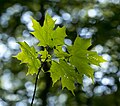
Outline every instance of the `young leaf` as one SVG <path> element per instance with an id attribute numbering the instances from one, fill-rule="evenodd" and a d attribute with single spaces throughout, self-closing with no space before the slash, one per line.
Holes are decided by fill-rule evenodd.
<path id="1" fill-rule="evenodd" d="M 21 52 L 17 54 L 18 55 L 13 57 L 15 57 L 19 60 L 21 60 L 21 63 L 27 63 L 28 67 L 28 73 L 26 74 L 32 74 L 37 73 L 38 69 L 39 68 L 41 64 L 39 60 L 38 58 L 37 60 L 38 54 L 33 46 L 31 47 L 25 42 L 19 42 L 21 50 L 23 50 Z"/>
<path id="2" fill-rule="evenodd" d="M 62 48 L 62 46 L 57 46 L 55 50 L 54 48 L 54 55 L 55 53 L 56 57 L 62 59 L 60 58 L 64 59 L 68 57 L 70 57 L 70 53 L 69 55 L 68 53 L 63 51 Z"/>
<path id="3" fill-rule="evenodd" d="M 48 59 L 46 60 L 51 61 L 51 55 L 47 53 L 49 52 L 45 49 L 46 50 L 42 51 L 37 52 L 41 55 L 41 59 L 43 63 L 46 59 L 47 57 Z"/>

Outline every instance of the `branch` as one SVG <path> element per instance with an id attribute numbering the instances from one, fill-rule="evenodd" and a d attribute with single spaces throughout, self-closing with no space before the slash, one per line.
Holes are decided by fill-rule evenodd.
<path id="1" fill-rule="evenodd" d="M 42 64 L 38 71 L 35 82 L 35 86 L 33 95 L 32 99 L 31 106 L 33 105 L 33 103 L 35 96 L 37 85 L 38 77 L 40 72 L 43 65 L 44 64 Z"/>
<path id="2" fill-rule="evenodd" d="M 38 70 L 38 71 L 35 82 L 35 86 L 33 95 L 31 103 L 31 106 L 33 106 L 33 103 L 35 96 L 37 85 L 39 75 L 41 70 L 43 66 L 43 63 L 49 58 L 47 57 L 44 62 L 41 63 L 41 66 Z"/>

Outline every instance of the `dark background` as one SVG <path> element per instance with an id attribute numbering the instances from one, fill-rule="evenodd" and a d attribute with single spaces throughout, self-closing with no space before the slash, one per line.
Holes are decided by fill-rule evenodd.
<path id="1" fill-rule="evenodd" d="M 20 61 L 19 61 L 11 56 L 16 55 L 19 51 L 19 45 L 15 42 L 22 41 L 26 41 L 30 45 L 36 45 L 37 41 L 33 36 L 28 33 L 32 30 L 30 16 L 33 16 L 43 26 L 44 16 L 47 11 L 56 21 L 56 26 L 61 26 L 65 25 L 67 29 L 66 28 L 66 32 L 68 36 L 65 41 L 68 43 L 73 42 L 76 36 L 78 35 L 84 38 L 92 38 L 92 46 L 90 49 L 97 51 L 99 55 L 102 55 L 108 62 L 101 64 L 101 67 L 91 65 L 95 70 L 95 81 L 94 85 L 89 78 L 85 77 L 83 81 L 83 86 L 78 85 L 75 90 L 75 96 L 73 96 L 71 92 L 66 89 L 61 90 L 61 83 L 58 81 L 53 88 L 51 85 L 51 79 L 48 74 L 40 73 L 40 77 L 38 82 L 38 86 L 34 103 L 34 106 L 120 106 L 120 65 L 119 67 L 120 61 L 120 0 L 0 0 L 0 106 L 29 106 L 30 104 L 34 89 L 35 75 L 31 76 L 31 75 L 26 76 L 27 70 L 26 65 L 19 65 Z"/>

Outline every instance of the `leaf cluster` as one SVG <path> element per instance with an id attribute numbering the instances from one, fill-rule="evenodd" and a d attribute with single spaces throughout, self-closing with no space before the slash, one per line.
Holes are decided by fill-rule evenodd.
<path id="1" fill-rule="evenodd" d="M 46 63 L 47 63 L 49 67 L 48 70 L 45 70 L 45 69 L 42 64 L 42 69 L 43 71 L 48 71 L 50 74 L 53 82 L 53 86 L 58 80 L 61 80 L 62 86 L 62 88 L 66 88 L 74 93 L 73 91 L 75 88 L 75 83 L 79 83 L 82 84 L 82 80 L 84 75 L 88 76 L 89 77 L 93 80 L 93 74 L 94 72 L 90 65 L 92 64 L 97 65 L 102 62 L 105 62 L 105 60 L 95 52 L 87 50 L 91 45 L 91 39 L 85 39 L 78 37 L 77 36 L 73 44 L 73 45 L 70 46 L 65 44 L 64 41 L 65 37 L 67 36 L 66 33 L 66 29 L 65 27 L 59 28 L 61 27 L 57 27 L 55 30 L 55 22 L 47 12 L 46 14 L 43 27 L 35 19 L 31 18 L 33 25 L 33 27 L 34 31 L 30 33 L 33 34 L 39 41 L 38 46 L 41 46 L 45 49 L 38 51 L 37 52 L 33 46 L 30 47 L 26 42 L 19 42 L 21 50 L 21 52 L 16 55 L 18 56 L 14 56 L 19 60 L 21 60 L 21 63 L 26 63 L 28 66 L 28 73 L 26 74 L 37 74 L 38 70 L 41 66 L 41 64 Z M 63 46 L 64 46 L 66 50 L 63 50 Z M 40 58 L 37 57 L 40 55 Z"/>

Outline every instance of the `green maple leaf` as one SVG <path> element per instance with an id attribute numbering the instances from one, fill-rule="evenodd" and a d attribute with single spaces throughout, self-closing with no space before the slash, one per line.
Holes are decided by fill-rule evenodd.
<path id="1" fill-rule="evenodd" d="M 54 25 L 55 21 L 53 21 L 49 14 L 46 14 L 44 24 L 42 28 L 41 25 L 38 23 L 40 22 L 38 22 L 32 18 L 31 17 L 32 20 L 34 32 L 30 32 L 39 40 L 40 40 L 40 43 L 37 45 L 42 46 L 48 46 L 49 44 L 49 47 L 52 43 L 50 42 L 52 42 L 51 38 L 52 40 L 51 35 L 53 31 L 53 29 L 55 25 L 55 23 Z"/>
<path id="2" fill-rule="evenodd" d="M 45 15 L 45 18 L 44 25 L 42 26 L 35 20 L 32 18 L 31 18 L 32 20 L 34 32 L 30 32 L 41 42 L 37 45 L 40 46 L 44 46 L 44 47 L 48 46 L 52 48 L 55 46 L 59 45 L 63 45 L 64 43 L 64 39 L 66 35 L 65 29 L 66 31 L 65 27 L 59 28 L 61 27 L 59 27 L 54 30 L 55 24 L 55 22 L 48 13 Z"/>
<path id="3" fill-rule="evenodd" d="M 45 59 L 48 58 L 47 61 L 51 61 L 51 55 L 47 53 L 49 52 L 45 49 L 44 51 L 40 51 L 38 52 L 41 56 L 42 61 L 43 61 L 47 60 Z"/>
<path id="4" fill-rule="evenodd" d="M 21 52 L 17 54 L 18 55 L 13 57 L 15 57 L 19 60 L 21 60 L 21 63 L 27 63 L 28 67 L 28 73 L 26 74 L 32 74 L 37 73 L 38 69 L 39 68 L 41 64 L 39 60 L 38 58 L 37 60 L 38 54 L 33 46 L 31 47 L 25 42 L 19 42 L 21 50 L 23 50 Z"/>
<path id="5" fill-rule="evenodd" d="M 91 39 L 83 39 L 79 37 L 77 37 L 75 41 L 73 47 L 72 45 L 69 51 L 71 55 L 70 59 L 70 63 L 75 66 L 80 74 L 85 75 L 86 75 L 92 79 L 93 79 L 93 75 L 94 71 L 93 70 L 90 66 L 90 64 L 99 65 L 99 63 L 104 62 L 106 61 L 102 58 L 103 57 L 96 54 L 98 53 L 91 51 L 86 50 L 89 49 L 87 48 L 91 46 Z"/>
<path id="6" fill-rule="evenodd" d="M 81 75 L 76 72 L 75 71 L 73 67 L 69 64 L 66 62 L 62 60 L 58 61 L 60 62 L 52 61 L 52 65 L 49 71 L 51 74 L 51 75 L 53 82 L 53 86 L 57 81 L 58 80 L 61 78 L 62 86 L 62 88 L 66 87 L 67 89 L 71 90 L 74 95 L 73 89 L 74 91 L 75 87 L 75 84 L 74 86 L 75 81 L 80 82 L 78 83 L 82 83 L 81 79 Z"/>

